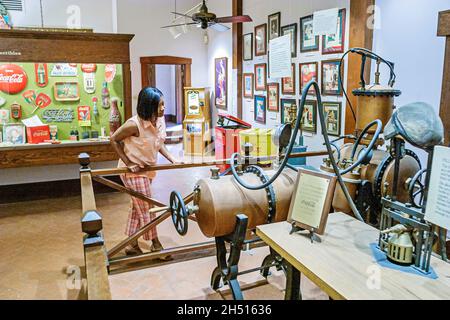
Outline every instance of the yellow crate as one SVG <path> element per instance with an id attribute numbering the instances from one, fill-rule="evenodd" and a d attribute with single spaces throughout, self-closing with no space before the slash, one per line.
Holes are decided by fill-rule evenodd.
<path id="1" fill-rule="evenodd" d="M 240 139 L 241 153 L 244 154 L 244 145 L 247 143 L 251 143 L 253 147 L 253 151 L 251 152 L 251 156 L 257 157 L 270 156 L 274 156 L 278 154 L 278 148 L 273 142 L 272 136 L 275 134 L 275 129 L 268 129 L 255 128 L 244 130 L 239 132 Z"/>

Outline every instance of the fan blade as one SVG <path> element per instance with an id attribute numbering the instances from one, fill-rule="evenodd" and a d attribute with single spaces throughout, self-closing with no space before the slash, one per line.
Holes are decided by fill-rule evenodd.
<path id="1" fill-rule="evenodd" d="M 162 28 L 167 28 L 181 26 L 191 25 L 198 24 L 194 22 L 192 23 L 187 23 L 174 25 L 170 25 L 161 27 Z"/>
<path id="2" fill-rule="evenodd" d="M 216 21 L 218 23 L 238 23 L 251 22 L 253 21 L 251 17 L 247 15 L 243 16 L 236 16 L 224 17 L 216 18 L 215 22 Z"/>
<path id="3" fill-rule="evenodd" d="M 170 12 L 173 14 L 185 17 L 192 19 L 193 19 L 193 17 L 185 14 L 174 12 Z"/>
<path id="4" fill-rule="evenodd" d="M 230 28 L 224 25 L 217 23 L 213 23 L 209 25 L 209 27 L 215 30 L 220 32 L 224 32 L 230 30 Z"/>

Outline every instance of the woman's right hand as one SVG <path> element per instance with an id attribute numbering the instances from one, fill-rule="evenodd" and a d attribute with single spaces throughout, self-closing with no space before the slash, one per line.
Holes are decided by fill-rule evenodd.
<path id="1" fill-rule="evenodd" d="M 138 164 L 134 163 L 132 163 L 132 162 L 127 165 L 127 166 L 130 171 L 134 173 L 139 172 L 141 168 L 140 167 Z"/>

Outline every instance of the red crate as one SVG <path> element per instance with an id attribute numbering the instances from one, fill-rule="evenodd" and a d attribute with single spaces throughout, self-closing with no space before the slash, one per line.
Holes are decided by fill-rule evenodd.
<path id="1" fill-rule="evenodd" d="M 46 140 L 50 140 L 50 136 L 49 125 L 41 125 L 43 126 L 28 127 L 26 128 L 27 136 L 27 142 L 31 144 L 36 144 L 44 142 Z"/>

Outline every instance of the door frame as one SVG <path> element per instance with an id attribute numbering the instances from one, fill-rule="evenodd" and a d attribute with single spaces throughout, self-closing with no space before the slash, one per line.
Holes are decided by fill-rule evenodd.
<path id="1" fill-rule="evenodd" d="M 191 72 L 192 60 L 193 59 L 189 58 L 170 56 L 149 56 L 140 58 L 141 68 L 141 76 L 142 88 L 152 85 L 154 87 L 154 83 L 152 84 L 149 79 L 149 66 L 154 65 L 171 65 L 180 66 L 185 69 L 182 78 L 185 87 L 191 87 Z M 184 91 L 181 87 L 181 110 L 177 110 L 177 119 L 181 115 L 181 119 L 177 120 L 183 120 L 185 115 L 184 104 Z M 152 77 L 155 78 L 155 73 L 153 73 Z"/>

